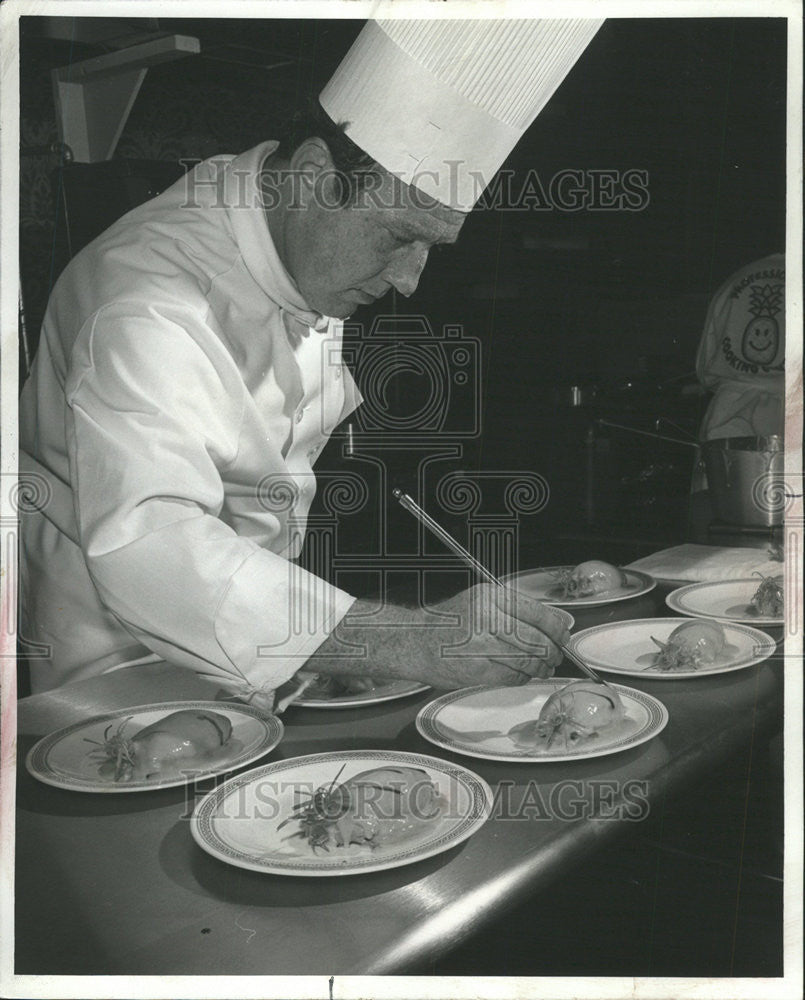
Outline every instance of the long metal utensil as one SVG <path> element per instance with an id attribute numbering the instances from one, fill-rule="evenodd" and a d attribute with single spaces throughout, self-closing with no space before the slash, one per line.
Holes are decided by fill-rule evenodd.
<path id="1" fill-rule="evenodd" d="M 394 498 L 449 548 L 457 556 L 487 582 L 501 588 L 505 588 L 504 584 L 498 579 L 466 549 L 432 518 L 408 495 L 398 488 L 391 491 Z M 574 652 L 565 645 L 557 643 L 556 645 L 567 659 L 571 661 L 574 665 L 596 683 L 609 686 L 603 679 Z"/>

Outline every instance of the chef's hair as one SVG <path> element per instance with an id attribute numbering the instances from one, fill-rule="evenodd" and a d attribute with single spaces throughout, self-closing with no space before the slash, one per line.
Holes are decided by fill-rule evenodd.
<path id="1" fill-rule="evenodd" d="M 370 177 L 379 173 L 382 169 L 377 161 L 352 141 L 345 133 L 347 122 L 337 124 L 328 116 L 319 103 L 315 101 L 288 119 L 275 131 L 279 144 L 275 156 L 286 161 L 304 141 L 317 136 L 328 146 L 333 162 L 336 178 L 340 185 L 339 201 L 342 206 L 352 203 L 364 188 Z"/>

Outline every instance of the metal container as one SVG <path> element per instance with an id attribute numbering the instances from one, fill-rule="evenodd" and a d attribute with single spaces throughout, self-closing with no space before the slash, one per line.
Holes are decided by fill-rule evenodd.
<path id="1" fill-rule="evenodd" d="M 550 386 L 550 396 L 555 407 L 576 409 L 593 406 L 596 401 L 599 389 L 598 385 L 591 383 L 582 383 L 580 384 L 560 384 Z"/>
<path id="2" fill-rule="evenodd" d="M 751 437 L 716 439 L 703 442 L 701 446 L 706 469 L 711 500 L 716 517 L 726 523 L 749 527 L 773 527 L 783 523 L 785 504 L 780 502 L 784 468 L 783 437 L 773 435 L 765 437 Z"/>

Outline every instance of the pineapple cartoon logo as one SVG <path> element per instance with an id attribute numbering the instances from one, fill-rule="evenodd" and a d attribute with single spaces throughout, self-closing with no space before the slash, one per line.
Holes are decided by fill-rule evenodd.
<path id="1" fill-rule="evenodd" d="M 749 309 L 752 317 L 745 329 L 742 342 L 742 353 L 747 362 L 762 365 L 770 365 L 778 352 L 780 335 L 776 315 L 782 308 L 783 286 L 778 284 L 765 285 L 752 285 L 750 289 L 750 302 Z"/>

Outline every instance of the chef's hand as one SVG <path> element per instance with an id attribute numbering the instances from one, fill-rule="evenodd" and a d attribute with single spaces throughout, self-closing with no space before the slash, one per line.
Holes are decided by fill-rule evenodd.
<path id="1" fill-rule="evenodd" d="M 555 611 L 532 598 L 501 587 L 481 583 L 424 611 L 390 607 L 372 615 L 372 606 L 359 600 L 306 665 L 306 669 L 326 673 L 406 679 L 445 689 L 479 685 L 521 685 L 533 678 L 550 677 L 563 657 L 555 644 L 568 642 L 570 636 Z"/>
<path id="2" fill-rule="evenodd" d="M 430 623 L 421 630 L 420 639 L 426 674 L 424 681 L 434 687 L 451 689 L 479 684 L 490 685 L 518 685 L 535 678 L 550 677 L 563 658 L 556 644 L 568 642 L 569 634 L 554 611 L 530 597 L 505 588 L 481 583 L 433 607 L 433 612 L 446 617 L 443 624 L 435 626 L 432 612 L 426 619 Z"/>

